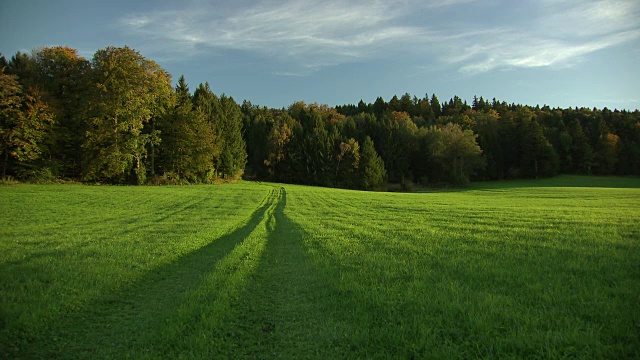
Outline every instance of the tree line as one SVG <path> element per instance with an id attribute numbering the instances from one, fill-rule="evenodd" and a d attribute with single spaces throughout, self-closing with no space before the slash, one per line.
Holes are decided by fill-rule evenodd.
<path id="1" fill-rule="evenodd" d="M 243 177 L 273 181 L 363 189 L 378 189 L 391 182 L 409 188 L 416 184 L 427 186 L 461 185 L 478 180 L 545 177 L 563 173 L 612 175 L 640 175 L 640 113 L 606 109 L 532 107 L 474 97 L 471 105 L 456 96 L 442 104 L 435 94 L 421 98 L 407 94 L 386 101 L 379 97 L 372 103 L 348 104 L 334 107 L 296 102 L 287 108 L 273 109 L 244 102 L 240 105 L 233 98 L 213 93 L 208 84 L 200 84 L 192 93 L 182 75 L 173 88 L 170 75 L 155 62 L 145 58 L 133 49 L 110 47 L 97 51 L 90 61 L 80 57 L 76 50 L 66 47 L 36 49 L 31 55 L 17 53 L 9 61 L 0 56 L 0 126 L 2 175 L 23 179 L 69 179 L 89 182 L 155 184 L 209 183 Z"/>
<path id="2" fill-rule="evenodd" d="M 109 47 L 97 51 L 90 61 L 78 56 L 77 50 L 66 47 L 53 47 L 36 50 L 30 55 L 19 52 L 8 61 L 3 56 L 0 60 L 1 104 L 2 175 L 25 179 L 46 177 L 110 183 L 206 183 L 239 178 L 244 170 L 247 155 L 242 129 L 242 111 L 232 97 L 214 94 L 207 83 L 198 85 L 192 96 L 183 77 L 172 87 L 171 76 L 156 63 L 127 47 Z"/>
<path id="3" fill-rule="evenodd" d="M 608 175 L 640 175 L 640 113 L 605 109 L 532 107 L 474 97 L 472 104 L 468 104 L 456 96 L 441 104 L 435 94 L 421 98 L 405 94 L 399 98 L 395 96 L 387 103 L 379 96 L 375 102 L 344 105 L 331 108 L 314 104 L 295 103 L 286 110 L 274 110 L 243 103 L 244 124 L 248 150 L 247 174 L 260 178 L 308 184 L 360 188 L 375 188 L 389 182 L 409 188 L 415 184 L 430 186 L 463 185 L 473 180 L 491 180 L 548 177 L 562 173 Z M 374 163 L 367 160 L 372 156 L 377 159 Z"/>

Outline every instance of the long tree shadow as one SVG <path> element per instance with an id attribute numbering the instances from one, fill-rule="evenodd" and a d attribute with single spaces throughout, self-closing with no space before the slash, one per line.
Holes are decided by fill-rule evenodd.
<path id="1" fill-rule="evenodd" d="M 215 269 L 218 263 L 226 257 L 253 232 L 263 220 L 267 211 L 277 199 L 277 192 L 271 191 L 243 226 L 182 257 L 176 261 L 159 268 L 148 274 L 127 288 L 106 294 L 86 304 L 79 309 L 59 319 L 48 329 L 49 335 L 36 340 L 32 343 L 26 357 L 95 358 L 121 358 L 132 353 L 146 333 L 159 332 L 170 315 L 178 309 L 189 292 L 198 287 L 205 277 Z M 108 353 L 96 352 L 108 349 Z"/>
<path id="2" fill-rule="evenodd" d="M 543 335 L 548 331 L 565 331 L 569 336 L 552 340 L 556 353 L 578 354 L 589 350 L 580 339 L 587 338 L 587 333 L 572 339 L 572 325 L 556 327 L 554 316 L 559 308 L 571 308 L 556 304 L 561 297 L 547 296 L 560 294 L 567 285 L 582 287 L 573 274 L 567 274 L 566 280 L 554 285 L 548 283 L 548 271 L 541 264 L 559 273 L 569 271 L 556 249 L 544 247 L 535 258 L 525 253 L 515 254 L 511 260 L 505 261 L 501 254 L 479 249 L 472 251 L 455 248 L 416 262 L 379 263 L 386 257 L 378 257 L 374 264 L 362 262 L 361 255 L 345 255 L 342 259 L 329 255 L 323 238 L 308 233 L 285 215 L 286 196 L 282 197 L 274 213 L 273 226 L 256 275 L 241 304 L 243 310 L 232 330 L 232 351 L 227 355 L 237 358 L 458 358 L 495 357 L 505 350 L 510 357 L 539 356 L 548 344 Z M 627 354 L 634 354 L 637 344 L 632 321 L 622 324 Z M 589 316 L 593 329 L 608 322 L 577 306 L 573 319 Z M 532 298 L 529 308 L 536 309 L 536 319 L 517 311 L 528 307 L 511 307 L 515 301 L 526 303 Z M 392 260 L 400 258 L 402 253 L 371 248 L 371 254 L 389 252 Z M 590 294 L 582 303 L 599 309 L 603 302 L 592 300 Z M 514 270 L 513 263 L 533 270 L 525 274 Z M 515 331 L 524 331 L 524 342 L 511 338 Z M 630 309 L 630 297 L 621 302 L 623 309 Z M 380 237 L 370 246 L 382 246 L 384 239 Z M 518 287 L 529 290 L 520 294 L 512 292 Z M 521 323 L 529 324 L 530 328 L 520 328 Z M 410 268 L 419 264 L 420 271 Z M 575 254 L 574 258 L 583 258 L 582 254 Z M 594 336 L 591 341 L 602 341 Z"/>
<path id="3" fill-rule="evenodd" d="M 592 188 L 615 189 L 632 189 L 640 187 L 640 179 L 636 176 L 617 177 L 607 176 L 567 175 L 559 175 L 554 177 L 535 179 L 518 179 L 506 180 L 480 181 L 471 183 L 468 187 L 462 188 L 437 189 L 424 191 L 420 191 L 426 193 L 451 192 L 484 191 L 496 191 L 516 189 L 535 188 Z"/>
<path id="4" fill-rule="evenodd" d="M 235 358 L 332 358 L 345 356 L 350 349 L 345 335 L 353 331 L 350 329 L 348 309 L 337 304 L 343 300 L 351 301 L 336 285 L 336 273 L 331 270 L 319 267 L 310 256 L 304 239 L 307 235 L 305 231 L 287 217 L 284 212 L 286 205 L 286 194 L 282 188 L 282 197 L 269 221 L 270 234 L 253 280 L 248 286 L 244 298 L 240 300 L 238 316 L 229 326 L 229 343 L 227 356 Z"/>

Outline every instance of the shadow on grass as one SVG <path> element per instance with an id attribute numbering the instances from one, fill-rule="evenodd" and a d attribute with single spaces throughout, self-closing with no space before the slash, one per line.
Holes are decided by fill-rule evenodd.
<path id="1" fill-rule="evenodd" d="M 590 188 L 640 188 L 640 177 L 624 177 L 602 176 L 570 175 L 560 175 L 552 178 L 534 179 L 526 179 L 482 182 L 473 183 L 468 189 L 471 190 L 494 189 L 524 188 L 529 187 L 556 187 L 579 188 L 587 187 Z"/>
<path id="2" fill-rule="evenodd" d="M 258 267 L 240 302 L 237 318 L 229 325 L 228 347 L 222 355 L 231 358 L 343 358 L 358 354 L 353 337 L 362 336 L 368 329 L 356 328 L 357 322 L 352 322 L 358 315 L 358 303 L 360 299 L 354 296 L 351 291 L 340 287 L 339 263 L 326 268 L 314 260 L 305 241 L 308 235 L 302 228 L 288 218 L 284 211 L 286 204 L 286 194 L 282 188 L 282 197 L 269 221 L 269 236 Z"/>
<path id="3" fill-rule="evenodd" d="M 520 188 L 552 188 L 556 187 L 563 188 L 640 188 L 640 177 L 634 176 L 626 176 L 622 177 L 606 176 L 568 175 L 561 175 L 549 178 L 484 181 L 473 182 L 467 187 L 417 190 L 416 193 L 467 192 L 465 191 L 489 190 L 504 190 Z"/>
<path id="4" fill-rule="evenodd" d="M 610 255 L 581 253 L 578 249 L 559 249 L 536 244 L 517 247 L 517 251 L 504 242 L 505 247 L 485 248 L 474 245 L 474 240 L 462 245 L 465 238 L 450 239 L 450 246 L 439 246 L 438 251 L 417 257 L 406 256 L 390 244 L 394 241 L 379 235 L 374 243 L 367 239 L 369 249 L 357 253 L 339 252 L 334 257 L 326 244 L 341 241 L 339 237 L 330 238 L 312 237 L 307 241 L 297 241 L 305 250 L 308 266 L 317 280 L 316 286 L 325 286 L 322 291 L 316 290 L 311 309 L 319 309 L 324 319 L 308 323 L 307 349 L 313 357 L 323 351 L 326 358 L 418 358 L 543 357 L 546 350 L 549 358 L 564 357 L 636 358 L 638 346 L 638 328 L 634 328 L 634 321 L 625 319 L 639 314 L 633 307 L 635 291 L 629 286 L 638 287 L 634 278 L 633 257 L 623 257 L 626 263 L 611 259 Z M 276 332 L 282 326 L 272 320 Z M 627 249 L 620 249 L 619 254 L 629 253 Z M 288 226 L 299 229 L 290 220 Z M 314 319 L 314 311 L 310 311 L 309 318 Z M 274 350 L 277 358 L 283 354 Z"/>
<path id="5" fill-rule="evenodd" d="M 27 354 L 15 354 L 29 358 L 123 358 L 139 350 L 142 338 L 150 332 L 156 333 L 161 332 L 163 326 L 178 309 L 189 292 L 198 287 L 207 275 L 213 272 L 219 262 L 226 257 L 253 232 L 263 220 L 268 209 L 277 198 L 272 190 L 243 226 L 180 258 L 176 261 L 154 270 L 127 288 L 106 294 L 59 319 L 48 330 L 48 335 L 35 340 L 29 347 Z"/>

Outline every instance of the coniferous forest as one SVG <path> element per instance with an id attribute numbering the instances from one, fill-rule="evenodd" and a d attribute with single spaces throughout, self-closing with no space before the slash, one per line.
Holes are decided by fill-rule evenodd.
<path id="1" fill-rule="evenodd" d="M 420 98 L 407 94 L 386 101 L 379 96 L 373 103 L 346 104 L 334 107 L 297 102 L 284 109 L 270 109 L 214 93 L 208 83 L 200 84 L 192 91 L 183 76 L 173 88 L 171 76 L 156 63 L 130 48 L 108 47 L 96 52 L 90 61 L 80 57 L 76 50 L 65 46 L 37 49 L 30 55 L 19 52 L 10 58 L 0 57 L 0 126 L 2 178 L 36 182 L 67 181 L 118 184 L 180 184 L 231 181 L 241 177 L 282 182 L 360 189 L 380 189 L 390 182 L 409 190 L 414 184 L 429 186 L 463 185 L 471 181 L 503 179 L 549 177 L 557 174 L 640 175 L 640 111 L 576 108 L 565 109 L 507 103 L 494 98 L 474 97 L 471 105 L 456 96 L 441 102 L 434 93 Z"/>

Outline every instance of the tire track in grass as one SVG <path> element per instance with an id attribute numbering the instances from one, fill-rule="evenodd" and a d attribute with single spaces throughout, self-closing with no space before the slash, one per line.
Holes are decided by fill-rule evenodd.
<path id="1" fill-rule="evenodd" d="M 251 282 L 239 304 L 238 316 L 229 323 L 231 345 L 226 355 L 232 358 L 338 358 L 346 356 L 350 352 L 347 336 L 351 328 L 335 310 L 340 307 L 340 291 L 325 277 L 326 271 L 319 269 L 309 256 L 304 240 L 304 232 L 283 213 L 286 206 L 286 191 L 281 187 L 281 198 L 269 220 L 269 235 L 259 266 Z"/>
<path id="2" fill-rule="evenodd" d="M 248 220 L 241 227 L 182 257 L 177 261 L 158 269 L 127 289 L 106 295 L 56 322 L 49 331 L 51 335 L 37 340 L 25 355 L 29 358 L 113 358 L 140 357 L 163 358 L 171 354 L 180 354 L 186 349 L 196 350 L 193 334 L 203 327 L 211 330 L 211 324 L 218 324 L 228 311 L 235 293 L 241 290 L 244 281 L 254 268 L 261 251 L 261 240 L 254 235 L 262 224 L 266 224 L 267 215 L 277 204 L 279 193 L 272 189 Z"/>
<path id="3" fill-rule="evenodd" d="M 273 212 L 280 200 L 281 192 L 273 188 L 268 202 L 256 227 L 223 259 L 217 264 L 214 271 L 206 276 L 200 286 L 189 293 L 180 307 L 172 316 L 172 326 L 168 326 L 155 338 L 150 352 L 135 352 L 136 357 L 167 358 L 200 358 L 204 359 L 217 358 L 229 352 L 230 342 L 229 321 L 237 314 L 239 298 L 246 292 L 247 285 L 259 266 L 269 231 L 272 225 Z"/>

